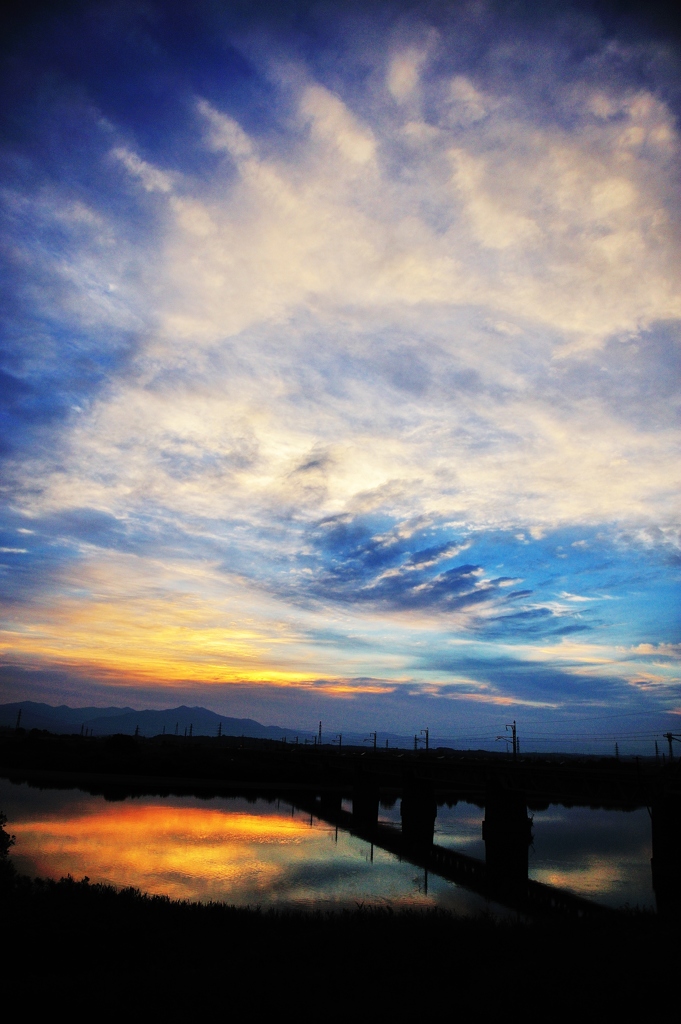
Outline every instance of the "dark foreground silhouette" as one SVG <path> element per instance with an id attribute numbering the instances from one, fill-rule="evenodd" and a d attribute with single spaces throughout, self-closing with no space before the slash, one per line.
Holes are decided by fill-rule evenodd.
<path id="1" fill-rule="evenodd" d="M 10 839 L 4 838 L 0 855 L 2 922 L 5 939 L 5 994 L 19 995 L 26 1005 L 46 1004 L 99 1015 L 127 1016 L 136 1009 L 193 1012 L 206 1008 L 256 1017 L 312 1013 L 334 1019 L 361 1014 L 425 1016 L 446 1011 L 449 1017 L 467 1013 L 485 1021 L 497 1012 L 526 1018 L 552 1016 L 569 1006 L 593 1014 L 627 1009 L 629 1015 L 646 1012 L 653 994 L 656 1014 L 671 1000 L 678 962 L 678 922 L 666 923 L 644 913 L 620 914 L 615 925 L 604 922 L 494 920 L 490 918 L 460 918 L 439 911 L 421 912 L 359 907 L 354 912 L 325 913 L 263 912 L 217 904 L 187 903 L 67 878 L 60 881 L 32 880 L 17 874 L 7 854 Z"/>

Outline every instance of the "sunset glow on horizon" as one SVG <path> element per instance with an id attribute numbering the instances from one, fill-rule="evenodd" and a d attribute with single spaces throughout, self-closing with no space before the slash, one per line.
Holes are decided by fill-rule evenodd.
<path id="1" fill-rule="evenodd" d="M 533 736 L 586 737 L 621 731 L 649 744 L 681 714 L 680 346 L 681 342 L 679 44 L 647 22 L 612 22 L 598 4 L 408 3 L 102 3 L 48 10 L 19 26 L 2 54 L 5 119 L 1 191 L 5 291 L 0 369 L 3 499 L 0 538 L 2 700 L 160 708 L 186 703 L 286 727 L 396 731 L 495 737 L 511 712 Z"/>

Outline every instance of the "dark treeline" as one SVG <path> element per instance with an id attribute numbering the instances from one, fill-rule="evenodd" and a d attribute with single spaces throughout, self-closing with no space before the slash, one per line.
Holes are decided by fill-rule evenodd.
<path id="1" fill-rule="evenodd" d="M 514 1009 L 512 1016 L 555 1015 L 557 1008 L 577 1007 L 590 1014 L 645 1013 L 652 997 L 658 1014 L 666 1004 L 677 968 L 678 946 L 668 927 L 650 914 L 622 914 L 615 924 L 587 922 L 498 920 L 490 918 L 461 918 L 439 911 L 420 912 L 358 907 L 356 911 L 333 913 L 263 912 L 217 904 L 187 903 L 82 881 L 31 880 L 16 873 L 8 856 L 1 856 L 0 889 L 5 946 L 5 998 L 16 994 L 26 1006 L 47 1005 L 80 1012 L 127 1014 L 138 1009 L 195 1012 L 203 1008 L 245 1013 L 260 1020 L 262 1013 L 308 1012 L 337 1019 L 357 1012 L 391 1014 L 471 1013 L 482 1019 Z"/>

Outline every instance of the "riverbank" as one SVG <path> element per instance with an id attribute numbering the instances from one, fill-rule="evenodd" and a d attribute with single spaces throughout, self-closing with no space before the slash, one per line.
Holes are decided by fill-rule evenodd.
<path id="1" fill-rule="evenodd" d="M 649 913 L 622 914 L 615 923 L 602 922 L 495 920 L 486 917 L 464 918 L 437 911 L 394 911 L 389 908 L 363 907 L 337 913 L 265 912 L 219 904 L 189 903 L 72 879 L 34 880 L 18 875 L 6 858 L 2 870 L 2 925 L 7 940 L 6 977 L 13 991 L 23 991 L 27 999 L 58 1005 L 67 1002 L 145 1006 L 187 1011 L 232 1006 L 251 1013 L 280 1012 L 288 1004 L 332 1016 L 359 1011 L 404 1012 L 408 1006 L 422 1012 L 473 1012 L 484 1018 L 520 1000 L 523 1013 L 555 1013 L 557 1003 L 611 1014 L 617 1008 L 643 1012 L 654 986 L 656 1011 L 665 999 L 664 985 L 673 983 L 678 955 L 676 922 L 673 929 Z"/>

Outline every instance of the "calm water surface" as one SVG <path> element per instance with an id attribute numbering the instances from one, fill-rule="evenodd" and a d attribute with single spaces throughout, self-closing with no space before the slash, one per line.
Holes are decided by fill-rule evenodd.
<path id="1" fill-rule="evenodd" d="M 195 900 L 222 900 L 234 905 L 338 908 L 362 903 L 420 907 L 437 906 L 466 914 L 492 907 L 479 895 L 423 871 L 393 856 L 284 803 L 241 798 L 131 797 L 114 803 L 78 790 L 42 790 L 0 779 L 0 808 L 8 815 L 8 828 L 18 839 L 11 853 L 18 870 L 33 876 L 58 878 L 67 874 L 122 886 L 134 885 L 144 891 Z M 647 811 L 622 812 L 553 806 L 534 815 L 534 844 L 530 851 L 530 877 L 614 906 L 655 907 L 650 874 L 650 823 Z M 434 842 L 484 860 L 481 825 L 485 810 L 462 801 L 453 807 L 439 806 Z M 392 807 L 381 807 L 380 820 L 400 827 L 399 801 Z"/>

